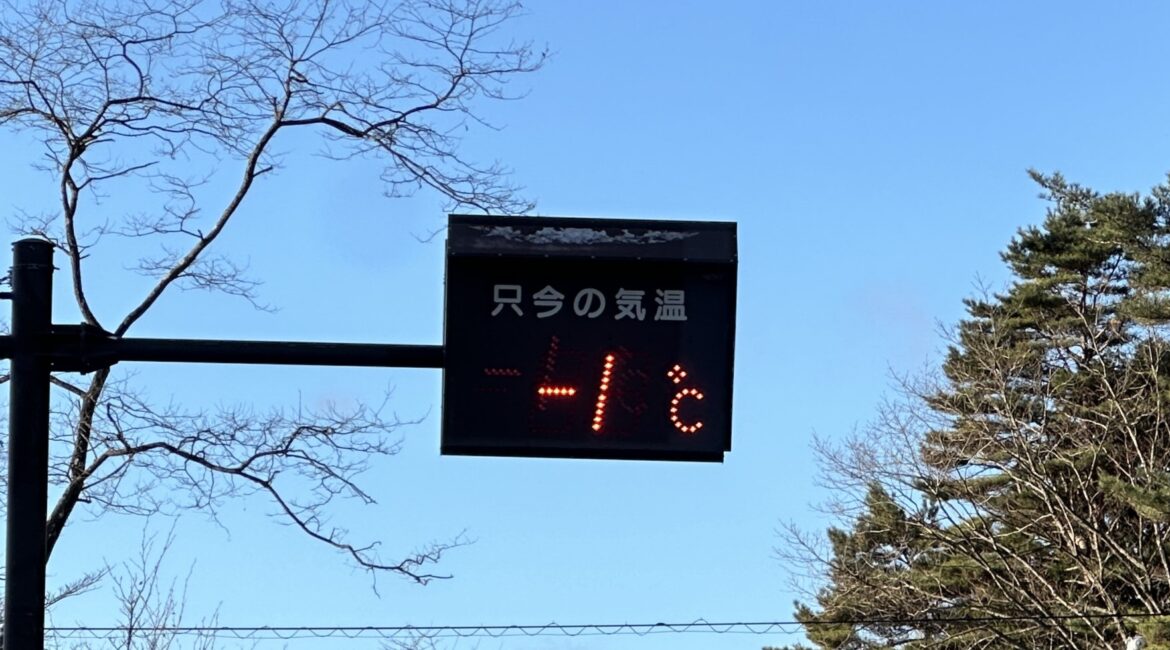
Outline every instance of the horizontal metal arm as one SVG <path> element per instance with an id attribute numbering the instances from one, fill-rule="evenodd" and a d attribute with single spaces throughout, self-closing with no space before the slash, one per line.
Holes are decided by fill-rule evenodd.
<path id="1" fill-rule="evenodd" d="M 375 367 L 439 368 L 444 367 L 444 348 L 440 345 L 417 345 L 349 343 L 135 338 L 117 338 L 99 328 L 88 325 L 54 325 L 47 349 L 54 371 L 87 372 L 110 366 L 122 361 L 332 366 Z M 0 336 L 0 358 L 11 358 L 13 351 L 12 336 Z"/>
<path id="2" fill-rule="evenodd" d="M 302 342 L 129 338 L 119 340 L 115 346 L 117 361 L 190 362 L 213 363 L 335 366 L 434 368 L 443 368 L 444 350 L 442 345 L 366 344 L 352 343 Z"/>

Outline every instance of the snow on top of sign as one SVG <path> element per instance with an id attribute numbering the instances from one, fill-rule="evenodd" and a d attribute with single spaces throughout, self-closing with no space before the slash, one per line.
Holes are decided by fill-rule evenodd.
<path id="1" fill-rule="evenodd" d="M 506 226 L 483 228 L 486 237 L 498 237 L 515 241 L 525 241 L 538 244 L 551 244 L 584 245 L 610 243 L 635 244 L 653 244 L 679 240 L 695 236 L 694 231 L 689 233 L 654 230 L 637 233 L 632 233 L 628 230 L 623 230 L 618 234 L 610 234 L 605 229 L 566 227 L 562 228 L 544 227 L 532 233 L 524 233 L 515 228 Z"/>

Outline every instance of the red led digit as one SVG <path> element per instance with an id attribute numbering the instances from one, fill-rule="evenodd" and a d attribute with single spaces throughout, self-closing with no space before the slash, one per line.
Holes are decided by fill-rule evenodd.
<path id="1" fill-rule="evenodd" d="M 679 406 L 684 399 L 691 398 L 698 400 L 704 400 L 704 394 L 696 388 L 682 388 L 672 398 L 669 410 L 669 418 L 674 427 L 684 434 L 693 434 L 703 427 L 703 422 L 699 420 L 689 423 L 681 419 L 679 415 Z M 687 375 L 686 371 L 679 365 L 675 365 L 666 375 L 675 384 L 679 384 Z"/>
<path id="2" fill-rule="evenodd" d="M 599 384 L 598 395 L 593 419 L 592 428 L 595 432 L 600 432 L 604 426 L 605 414 L 608 397 L 608 393 L 615 362 L 615 356 L 612 354 L 607 354 L 605 359 Z"/>

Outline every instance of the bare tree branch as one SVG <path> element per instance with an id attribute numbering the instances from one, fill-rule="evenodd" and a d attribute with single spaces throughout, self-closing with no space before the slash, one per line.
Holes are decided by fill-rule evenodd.
<path id="1" fill-rule="evenodd" d="M 478 113 L 481 103 L 524 96 L 508 88 L 515 79 L 542 67 L 546 54 L 505 33 L 521 6 L 510 0 L 404 0 L 400 2 L 224 0 L 90 1 L 0 0 L 0 130 L 33 135 L 44 145 L 44 157 L 30 162 L 54 179 L 55 195 L 16 218 L 13 228 L 50 239 L 64 256 L 76 310 L 89 324 L 114 323 L 113 336 L 123 336 L 175 289 L 215 291 L 269 310 L 246 263 L 227 254 L 222 245 L 234 221 L 247 217 L 249 197 L 259 182 L 280 170 L 285 160 L 275 148 L 286 132 L 320 135 L 328 159 L 372 158 L 384 164 L 382 178 L 391 197 L 427 187 L 454 205 L 515 214 L 531 209 L 500 164 L 470 161 L 461 150 L 465 131 L 489 125 Z M 441 576 L 428 568 L 461 539 L 429 546 L 403 559 L 382 560 L 373 544 L 355 543 L 347 530 L 329 523 L 329 507 L 337 498 L 371 499 L 358 482 L 370 459 L 398 452 L 397 428 L 409 423 L 382 417 L 380 408 L 359 407 L 349 411 L 229 407 L 211 411 L 156 405 L 119 372 L 106 369 L 85 377 L 55 375 L 50 476 L 60 490 L 46 525 L 50 555 L 75 512 L 146 515 L 194 508 L 212 516 L 223 500 L 256 493 L 268 499 L 280 517 L 369 570 L 397 574 L 422 583 Z M 89 290 L 98 258 L 89 256 L 110 235 L 139 250 L 127 268 L 152 282 L 123 314 L 105 313 Z"/>

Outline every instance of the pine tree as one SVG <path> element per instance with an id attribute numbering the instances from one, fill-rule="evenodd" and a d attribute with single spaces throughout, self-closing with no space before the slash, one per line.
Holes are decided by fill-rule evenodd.
<path id="1" fill-rule="evenodd" d="M 1151 649 L 1170 648 L 1170 620 L 1159 617 L 1170 594 L 1170 307 L 1170 185 L 1161 185 L 1148 194 L 1098 193 L 1054 175 L 1033 174 L 1051 205 L 1042 226 L 1021 229 L 1002 255 L 1015 279 L 1006 291 L 966 300 L 967 316 L 951 333 L 951 346 L 937 379 L 905 383 L 905 398 L 883 410 L 875 425 L 843 444 L 821 446 L 826 477 L 843 490 L 839 504 L 847 526 L 830 530 L 823 550 L 795 531 L 782 552 L 790 561 L 818 569 L 823 581 L 811 604 L 797 604 L 797 615 L 814 647 L 856 650 L 883 647 L 928 648 L 1122 648 L 1127 637 L 1142 631 Z"/>

